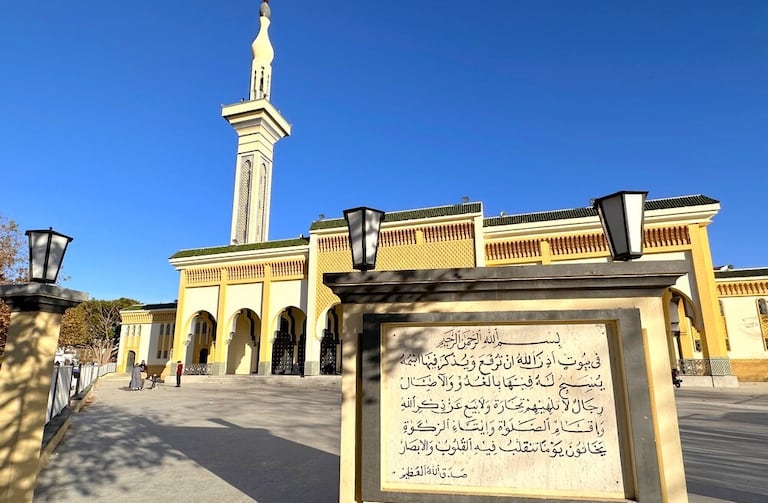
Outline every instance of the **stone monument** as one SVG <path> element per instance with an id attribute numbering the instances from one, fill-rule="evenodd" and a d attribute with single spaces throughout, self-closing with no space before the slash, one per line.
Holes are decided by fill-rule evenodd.
<path id="1" fill-rule="evenodd" d="M 687 502 L 687 498 L 661 295 L 685 271 L 675 262 L 612 263 L 326 274 L 323 280 L 342 300 L 344 347 L 340 500 L 344 502 L 517 503 L 590 501 Z"/>

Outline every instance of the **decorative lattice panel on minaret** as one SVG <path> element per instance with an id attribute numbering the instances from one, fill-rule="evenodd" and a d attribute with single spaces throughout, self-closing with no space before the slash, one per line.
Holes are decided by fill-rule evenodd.
<path id="1" fill-rule="evenodd" d="M 268 169 L 266 163 L 262 162 L 259 169 L 258 176 L 258 200 L 256 201 L 257 211 L 255 221 L 255 242 L 267 241 L 267 236 L 265 235 L 267 212 L 266 208 L 269 184 L 268 175 Z"/>
<path id="2" fill-rule="evenodd" d="M 252 178 L 252 164 L 253 155 L 242 156 L 240 171 L 240 184 L 238 192 L 238 211 L 237 216 L 236 239 L 239 244 L 243 244 L 247 242 L 248 217 L 250 201 Z"/>

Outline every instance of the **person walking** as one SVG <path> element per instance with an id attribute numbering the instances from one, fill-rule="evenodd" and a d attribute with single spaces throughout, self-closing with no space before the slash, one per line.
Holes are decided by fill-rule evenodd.
<path id="1" fill-rule="evenodd" d="M 129 384 L 129 390 L 133 391 L 141 389 L 142 385 L 141 373 L 140 366 L 135 363 L 131 371 L 131 378 Z"/>
<path id="2" fill-rule="evenodd" d="M 181 361 L 177 361 L 176 376 L 176 387 L 180 387 L 181 385 L 181 378 L 183 371 L 183 365 Z"/>

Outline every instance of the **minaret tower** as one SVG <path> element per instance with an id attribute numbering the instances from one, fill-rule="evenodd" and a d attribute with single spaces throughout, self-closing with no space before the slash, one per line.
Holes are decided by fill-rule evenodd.
<path id="1" fill-rule="evenodd" d="M 290 134 L 291 126 L 270 101 L 272 69 L 271 65 L 274 55 L 268 32 L 271 14 L 268 0 L 263 0 L 259 10 L 260 31 L 252 43 L 253 57 L 248 101 L 222 107 L 222 115 L 236 131 L 238 138 L 231 232 L 232 244 L 242 244 L 268 241 L 273 153 L 274 143 Z"/>

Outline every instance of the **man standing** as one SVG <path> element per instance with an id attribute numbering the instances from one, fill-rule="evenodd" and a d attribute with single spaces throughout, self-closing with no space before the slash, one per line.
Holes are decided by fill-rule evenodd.
<path id="1" fill-rule="evenodd" d="M 176 376 L 176 387 L 180 387 L 181 383 L 181 378 L 183 371 L 183 365 L 181 361 L 177 361 Z"/>

